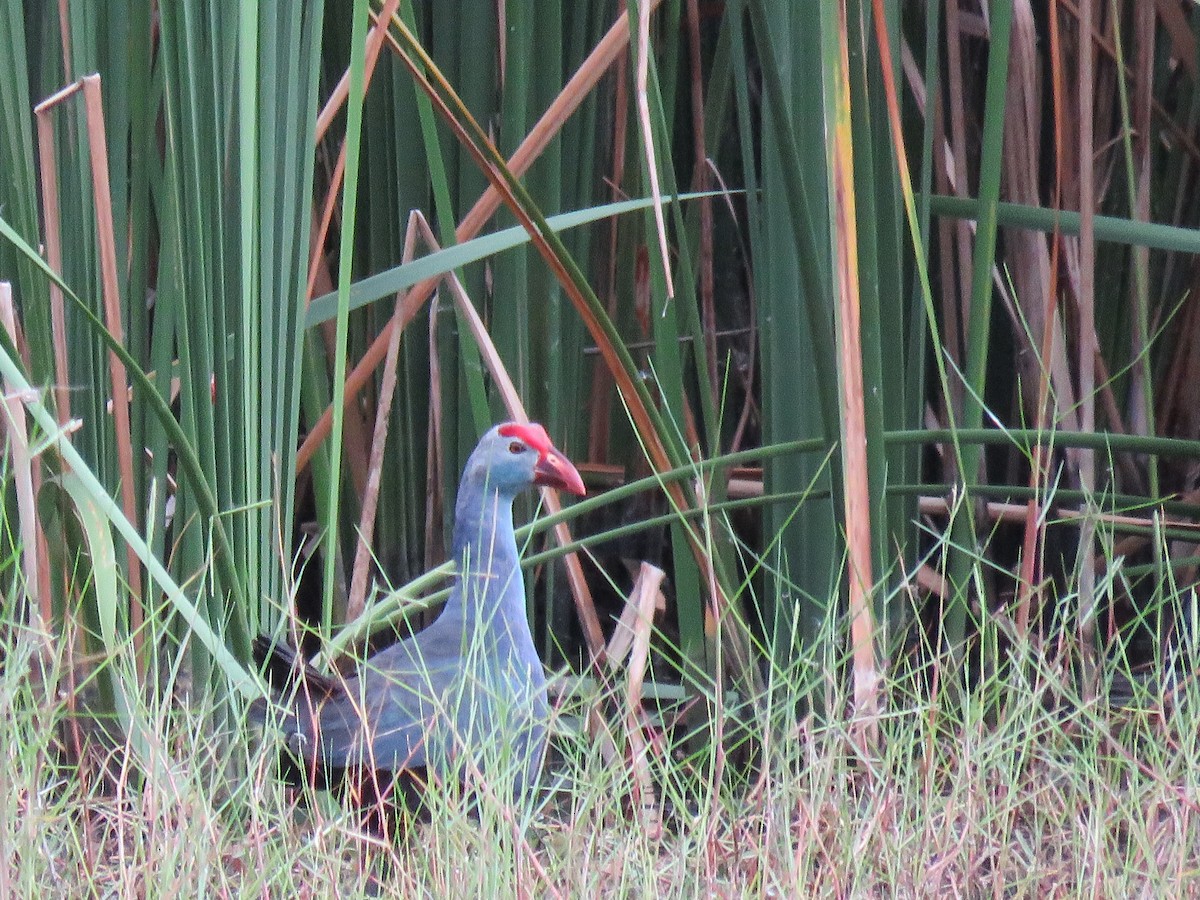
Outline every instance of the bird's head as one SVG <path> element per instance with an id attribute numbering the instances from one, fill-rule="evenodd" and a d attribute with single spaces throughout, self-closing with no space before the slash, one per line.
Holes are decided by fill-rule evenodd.
<path id="1" fill-rule="evenodd" d="M 549 486 L 583 496 L 585 490 L 580 474 L 574 465 L 554 447 L 543 427 L 535 423 L 525 424 L 510 422 L 493 427 L 482 439 L 467 464 L 466 478 L 481 477 L 496 489 L 513 495 L 531 485 Z"/>

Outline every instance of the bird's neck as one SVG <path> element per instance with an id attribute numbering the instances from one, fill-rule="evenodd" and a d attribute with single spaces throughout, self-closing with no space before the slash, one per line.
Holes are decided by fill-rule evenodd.
<path id="1" fill-rule="evenodd" d="M 443 615 L 451 622 L 459 622 L 467 630 L 483 627 L 507 626 L 506 630 L 528 629 L 525 607 L 525 595 L 512 519 L 513 497 L 484 486 L 463 485 L 456 503 L 453 549 L 458 575 Z"/>

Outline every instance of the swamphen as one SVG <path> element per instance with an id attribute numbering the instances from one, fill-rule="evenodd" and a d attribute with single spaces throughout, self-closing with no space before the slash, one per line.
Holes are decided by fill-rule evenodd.
<path id="1" fill-rule="evenodd" d="M 555 449 L 542 425 L 505 423 L 487 432 L 467 461 L 457 495 L 453 541 L 457 572 L 446 607 L 429 627 L 369 657 L 355 676 L 337 680 L 296 663 L 291 651 L 259 638 L 254 653 L 274 684 L 282 674 L 297 683 L 283 717 L 291 780 L 302 778 L 321 788 L 347 783 L 368 813 L 397 784 L 411 802 L 413 781 L 429 777 L 445 783 L 464 780 L 475 771 L 488 777 L 490 766 L 512 767 L 514 792 L 521 795 L 535 784 L 544 757 L 548 712 L 545 675 L 530 632 L 512 517 L 514 496 L 532 485 L 552 486 L 579 495 L 586 493 L 578 470 Z"/>

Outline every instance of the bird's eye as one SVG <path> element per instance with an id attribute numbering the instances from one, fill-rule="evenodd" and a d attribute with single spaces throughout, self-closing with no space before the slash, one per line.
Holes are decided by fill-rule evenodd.
<path id="1" fill-rule="evenodd" d="M 513 454 L 519 454 L 525 452 L 525 445 L 519 441 L 512 441 L 509 445 L 509 452 Z"/>

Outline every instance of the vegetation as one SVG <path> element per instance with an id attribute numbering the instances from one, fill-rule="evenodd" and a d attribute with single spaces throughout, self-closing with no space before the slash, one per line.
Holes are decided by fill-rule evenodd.
<path id="1" fill-rule="evenodd" d="M 9 640 L 2 684 L 5 789 L 0 795 L 0 833 L 7 848 L 0 887 L 10 895 L 83 895 L 354 896 L 381 889 L 384 896 L 729 896 L 810 893 L 815 896 L 919 896 L 1002 892 L 1018 896 L 1175 896 L 1196 882 L 1196 682 L 1189 681 L 1168 713 L 1145 691 L 1118 717 L 1063 687 L 1062 673 L 1029 661 L 1030 681 L 990 679 L 965 698 L 890 692 L 879 754 L 869 760 L 853 753 L 853 736 L 843 721 L 796 717 L 789 697 L 813 685 L 780 677 L 759 706 L 763 731 L 776 736 L 763 752 L 768 761 L 750 786 L 692 758 L 667 734 L 645 758 L 665 814 L 659 829 L 651 808 L 630 804 L 637 788 L 628 768 L 611 762 L 577 722 L 594 694 L 572 700 L 560 710 L 551 795 L 537 808 L 512 807 L 485 795 L 473 819 L 459 796 L 435 793 L 419 835 L 388 843 L 360 832 L 355 819 L 322 794 L 299 803 L 272 778 L 273 761 L 261 746 L 212 734 L 208 704 L 140 708 L 149 741 L 135 753 L 117 747 L 106 760 L 95 749 L 82 771 L 62 757 L 65 704 L 48 686 L 67 674 L 56 658 L 42 679 L 29 680 L 30 643 Z M 831 705 L 849 700 L 831 678 L 821 683 Z M 1006 699 L 1002 717 L 984 714 L 1000 694 Z M 625 751 L 626 732 L 605 731 Z M 104 761 L 111 764 L 110 779 L 96 777 Z"/>
<path id="2" fill-rule="evenodd" d="M 3 741 L 0 892 L 165 893 L 200 884 L 217 893 L 325 894 L 377 884 L 395 893 L 793 893 L 799 883 L 827 893 L 1184 893 L 1197 887 L 1195 639 L 1200 503 L 1200 313 L 1190 255 L 1199 251 L 1196 10 L 1186 2 L 795 3 L 790 0 L 450 3 L 351 0 L 269 5 L 199 0 L 45 4 L 0 0 L 0 362 L 7 409 L 0 546 Z M 560 512 L 552 497 L 525 535 L 535 632 L 562 683 L 551 791 L 538 809 L 435 793 L 418 853 L 362 835 L 331 798 L 287 795 L 242 719 L 262 684 L 247 662 L 254 633 L 292 634 L 335 666 L 435 601 L 460 465 L 488 422 L 529 413 L 584 470 L 594 495 Z"/>

